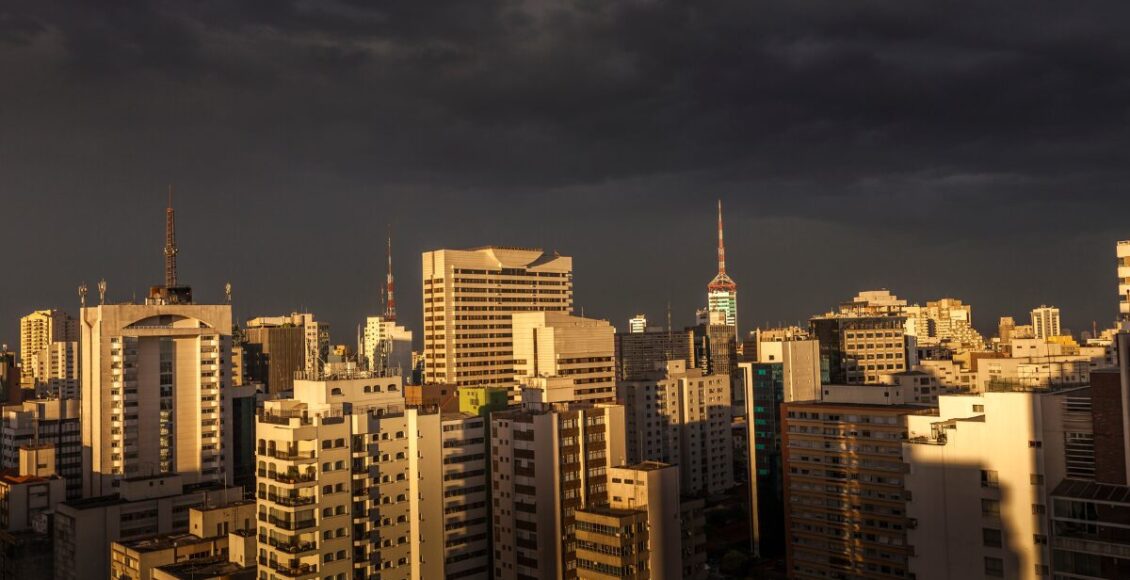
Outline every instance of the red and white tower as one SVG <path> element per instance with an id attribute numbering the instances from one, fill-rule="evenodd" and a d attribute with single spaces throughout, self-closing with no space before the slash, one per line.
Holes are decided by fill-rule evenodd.
<path id="1" fill-rule="evenodd" d="M 708 302 L 707 307 L 708 311 L 718 311 L 724 313 L 727 324 L 737 329 L 737 285 L 728 275 L 726 271 L 722 208 L 721 199 L 718 203 L 717 231 L 718 239 L 717 255 L 718 263 L 718 271 L 716 275 L 708 285 Z"/>

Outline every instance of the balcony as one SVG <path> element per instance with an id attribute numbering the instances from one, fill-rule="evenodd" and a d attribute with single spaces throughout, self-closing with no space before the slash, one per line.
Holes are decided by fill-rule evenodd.
<path id="1" fill-rule="evenodd" d="M 260 493 L 258 495 L 259 499 L 265 499 L 280 505 L 291 507 L 309 505 L 313 504 L 316 501 L 314 496 L 284 495 Z"/>
<path id="2" fill-rule="evenodd" d="M 282 483 L 288 484 L 307 483 L 316 481 L 316 474 L 312 471 L 306 473 L 292 472 L 278 472 L 262 470 L 258 470 L 258 476 L 267 478 Z"/>
<path id="3" fill-rule="evenodd" d="M 296 562 L 289 565 L 275 561 L 269 561 L 265 558 L 259 557 L 259 564 L 267 567 L 283 576 L 295 578 L 299 577 L 317 575 L 317 566 L 312 564 L 300 564 Z"/>
<path id="4" fill-rule="evenodd" d="M 269 516 L 260 512 L 258 517 L 259 521 L 266 522 L 283 529 L 293 531 L 307 529 L 315 527 L 316 522 L 313 518 L 298 520 L 292 520 L 280 518 L 276 516 Z"/>
<path id="5" fill-rule="evenodd" d="M 282 541 L 273 537 L 269 538 L 260 534 L 258 542 L 264 543 L 280 551 L 290 554 L 299 554 L 316 550 L 317 548 L 315 543 L 311 541 Z"/>
<path id="6" fill-rule="evenodd" d="M 313 461 L 315 457 L 314 451 L 299 451 L 295 449 L 280 449 L 258 448 L 257 455 L 288 461 Z"/>

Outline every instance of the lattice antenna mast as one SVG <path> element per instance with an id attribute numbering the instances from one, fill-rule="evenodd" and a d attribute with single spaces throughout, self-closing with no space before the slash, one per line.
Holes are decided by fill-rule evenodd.
<path id="1" fill-rule="evenodd" d="M 177 273 L 176 258 L 178 251 L 175 239 L 175 218 L 173 206 L 173 186 L 169 185 L 168 204 L 166 211 L 166 242 L 164 250 L 165 262 L 165 287 L 172 288 L 177 286 Z"/>
<path id="2" fill-rule="evenodd" d="M 717 251 L 718 255 L 718 274 L 726 274 L 724 241 L 723 236 L 723 228 L 722 205 L 720 198 L 718 201 L 718 247 Z"/>
<path id="3" fill-rule="evenodd" d="M 390 230 L 387 245 L 387 263 L 386 286 L 386 303 L 385 320 L 391 322 L 395 322 L 396 318 L 396 310 L 394 294 L 394 279 L 392 263 L 391 244 L 391 227 Z"/>

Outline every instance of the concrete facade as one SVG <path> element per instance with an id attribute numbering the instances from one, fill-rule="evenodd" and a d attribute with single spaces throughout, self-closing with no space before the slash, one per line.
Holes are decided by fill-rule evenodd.
<path id="1" fill-rule="evenodd" d="M 549 403 L 578 401 L 613 402 L 615 398 L 614 329 L 607 321 L 577 317 L 557 312 L 515 313 L 512 318 L 513 332 L 513 353 L 515 364 L 515 378 L 522 384 L 544 391 L 544 401 Z"/>

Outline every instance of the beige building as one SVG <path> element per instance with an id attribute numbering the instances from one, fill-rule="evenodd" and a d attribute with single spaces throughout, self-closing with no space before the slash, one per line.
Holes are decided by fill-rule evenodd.
<path id="1" fill-rule="evenodd" d="M 42 358 L 42 354 L 50 349 L 52 345 L 58 344 L 75 343 L 78 339 L 76 321 L 65 312 L 60 310 L 51 309 L 35 311 L 21 318 L 20 327 L 21 385 L 25 388 L 35 387 L 39 382 L 45 382 L 53 376 L 49 365 L 50 357 Z M 53 370 L 74 381 L 73 357 L 68 374 L 66 365 Z M 73 354 L 73 344 L 70 351 Z"/>
<path id="2" fill-rule="evenodd" d="M 648 380 L 622 381 L 617 387 L 618 399 L 626 408 L 628 438 L 627 445 L 629 462 L 636 463 L 644 461 L 658 461 L 678 466 L 682 479 L 680 488 L 683 495 L 722 494 L 734 486 L 734 465 L 731 423 L 731 389 L 729 375 L 705 375 L 701 369 L 687 369 L 685 361 L 669 361 L 664 367 L 653 372 Z"/>
<path id="3" fill-rule="evenodd" d="M 907 318 L 907 332 L 916 337 L 918 345 L 927 345 L 946 344 L 959 349 L 967 349 L 980 350 L 985 348 L 985 341 L 982 335 L 972 327 L 972 307 L 955 298 L 944 298 L 934 301 L 928 301 L 925 306 L 908 306 L 903 310 Z"/>
<path id="4" fill-rule="evenodd" d="M 226 561 L 232 544 L 229 540 L 233 535 L 254 545 L 255 519 L 255 501 L 242 501 L 219 507 L 202 506 L 189 508 L 189 531 L 158 535 L 133 540 L 112 542 L 110 549 L 110 578 L 117 580 L 153 580 L 159 577 L 155 572 L 157 568 L 186 561 L 197 561 L 219 557 Z M 249 565 L 254 565 L 253 555 Z"/>
<path id="5" fill-rule="evenodd" d="M 1130 240 L 1119 241 L 1116 246 L 1118 287 L 1119 299 L 1119 317 L 1121 322 L 1130 322 Z"/>
<path id="6" fill-rule="evenodd" d="M 553 580 L 578 578 L 577 547 L 572 538 L 577 530 L 577 510 L 608 504 L 608 466 L 623 464 L 626 458 L 624 443 L 624 408 L 618 405 L 579 403 L 554 405 L 526 403 L 521 408 L 492 413 L 491 418 L 491 469 L 493 505 L 493 578 L 500 580 L 532 579 Z"/>
<path id="7" fill-rule="evenodd" d="M 158 296 L 142 304 L 104 304 L 83 308 L 80 315 L 81 341 L 82 388 L 84 496 L 95 497 L 118 492 L 120 479 L 178 473 L 187 486 L 196 482 L 221 481 L 232 471 L 233 450 L 225 421 L 230 425 L 232 324 L 230 304 L 206 305 L 167 302 Z"/>
<path id="8" fill-rule="evenodd" d="M 159 475 L 153 476 L 121 479 L 115 494 L 67 501 L 57 505 L 54 522 L 55 578 L 59 580 L 103 580 L 110 572 L 110 544 L 116 541 L 128 541 L 164 534 L 189 531 L 189 511 L 192 507 L 225 505 L 242 500 L 243 489 L 212 482 L 186 486 L 181 475 Z"/>
<path id="9" fill-rule="evenodd" d="M 683 527 L 694 523 L 682 521 L 679 467 L 657 462 L 644 462 L 639 464 L 608 468 L 608 483 L 609 506 L 614 509 L 639 511 L 645 514 L 647 526 L 647 568 L 650 580 L 675 580 L 684 578 L 685 568 L 683 558 L 684 549 L 694 551 L 696 534 L 684 536 Z M 582 541 L 578 535 L 578 547 Z"/>
<path id="10" fill-rule="evenodd" d="M 384 316 L 367 316 L 362 335 L 362 352 L 366 368 L 373 370 L 381 370 L 388 369 L 403 376 L 412 371 L 412 347 L 413 335 L 411 331 L 391 320 L 387 320 Z"/>
<path id="11" fill-rule="evenodd" d="M 423 253 L 424 383 L 443 383 L 458 386 L 516 386 L 512 337 L 512 314 L 541 311 L 571 314 L 573 310 L 572 258 L 538 250 L 492 246 L 469 250 L 437 250 Z"/>
<path id="12" fill-rule="evenodd" d="M 1052 337 L 1056 337 L 1061 335 L 1060 313 L 1059 309 L 1053 306 L 1042 305 L 1031 311 L 1031 322 L 1034 335 L 1034 338 L 1045 340 Z"/>
<path id="13" fill-rule="evenodd" d="M 819 343 L 805 334 L 777 333 L 759 333 L 757 356 L 758 363 L 782 363 L 783 394 L 784 400 L 811 400 L 819 397 L 819 389 L 822 382 L 822 374 Z"/>
<path id="14" fill-rule="evenodd" d="M 909 416 L 907 426 L 909 440 L 903 444 L 903 458 L 909 467 L 905 485 L 913 500 L 907 504 L 907 515 L 914 524 L 907 531 L 907 542 L 914 547 L 909 559 L 909 571 L 920 579 L 1001 577 L 1034 579 L 1048 577 L 1052 560 L 1049 494 L 1065 477 L 1093 480 L 1095 453 L 1089 388 L 993 391 L 978 395 L 942 395 L 937 416 Z"/>
<path id="15" fill-rule="evenodd" d="M 453 438 L 445 448 L 441 416 L 434 411 L 405 407 L 400 377 L 363 372 L 337 376 L 324 375 L 318 380 L 295 380 L 293 399 L 267 401 L 257 423 L 258 452 L 257 487 L 260 553 L 260 570 L 268 578 L 325 578 L 339 575 L 404 579 L 445 578 L 445 528 L 470 530 L 479 539 L 452 537 L 452 541 L 481 550 L 485 523 L 480 521 L 477 533 L 471 523 L 456 524 L 456 517 L 484 518 L 485 482 L 479 478 L 477 491 L 470 490 L 484 471 L 482 450 L 473 458 L 451 462 L 467 472 L 452 473 L 451 485 L 445 485 L 445 449 L 457 451 L 473 442 Z M 479 511 L 456 509 L 452 502 L 477 503 Z M 449 434 L 466 429 L 471 440 L 473 427 L 461 424 Z M 452 487 L 462 481 L 465 487 Z"/>
<path id="16" fill-rule="evenodd" d="M 0 467 L 7 469 L 19 469 L 21 448 L 28 446 L 39 446 L 48 445 L 54 448 L 55 472 L 66 480 L 66 499 L 74 499 L 82 496 L 83 475 L 81 430 L 78 400 L 47 399 L 24 401 L 21 405 L 4 406 L 0 412 Z"/>
<path id="17" fill-rule="evenodd" d="M 614 329 L 607 321 L 583 318 L 557 312 L 515 313 L 512 318 L 513 332 L 513 354 L 515 362 L 515 378 L 524 385 L 544 391 L 543 402 L 551 403 L 576 401 L 613 402 L 615 398 Z"/>

